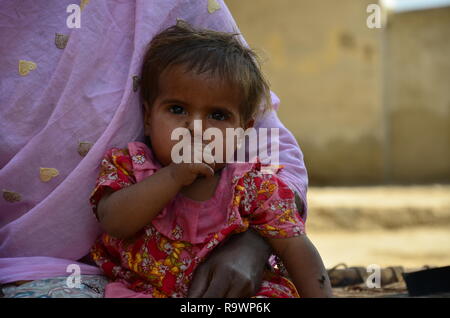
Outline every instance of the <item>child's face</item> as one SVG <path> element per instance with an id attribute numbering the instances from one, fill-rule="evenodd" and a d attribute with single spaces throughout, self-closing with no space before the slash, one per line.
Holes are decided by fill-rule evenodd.
<path id="1" fill-rule="evenodd" d="M 201 120 L 203 131 L 211 127 L 220 129 L 224 138 L 223 143 L 223 151 L 224 157 L 226 147 L 225 136 L 226 128 L 236 128 L 240 127 L 245 129 L 253 125 L 253 120 L 243 124 L 243 119 L 238 108 L 241 103 L 241 95 L 238 89 L 219 79 L 208 74 L 197 74 L 193 72 L 185 72 L 184 66 L 173 66 L 162 73 L 159 80 L 159 94 L 152 105 L 146 105 L 147 110 L 145 114 L 145 134 L 150 137 L 153 151 L 160 163 L 165 166 L 171 163 L 171 149 L 180 141 L 176 140 L 172 141 L 171 136 L 173 130 L 180 127 L 187 128 L 194 134 L 194 120 Z M 215 170 L 221 169 L 225 164 L 215 164 Z M 204 141 L 205 145 L 211 141 Z"/>

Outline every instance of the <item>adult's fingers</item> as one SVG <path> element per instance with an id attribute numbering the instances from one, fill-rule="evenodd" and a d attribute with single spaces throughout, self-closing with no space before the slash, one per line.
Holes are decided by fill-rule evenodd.
<path id="1" fill-rule="evenodd" d="M 225 296 L 225 298 L 240 298 L 249 297 L 253 295 L 254 293 L 250 285 L 248 284 L 244 284 L 237 282 L 233 284 L 232 283 L 228 291 Z"/>
<path id="2" fill-rule="evenodd" d="M 193 278 L 191 285 L 188 292 L 188 297 L 191 298 L 201 298 L 207 289 L 209 284 L 210 277 L 211 277 L 209 269 L 209 267 L 207 267 L 200 265 L 195 272 Z"/>
<path id="3" fill-rule="evenodd" d="M 203 295 L 203 298 L 224 298 L 226 295 L 230 287 L 230 281 L 228 280 L 223 279 L 223 277 L 219 277 L 216 275 L 214 276 L 213 276 L 206 291 Z"/>

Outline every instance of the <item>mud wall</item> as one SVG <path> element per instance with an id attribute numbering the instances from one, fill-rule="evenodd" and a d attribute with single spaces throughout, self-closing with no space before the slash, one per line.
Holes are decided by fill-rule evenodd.
<path id="1" fill-rule="evenodd" d="M 377 1 L 363 0 L 301 0 L 225 0 L 249 44 L 259 52 L 265 62 L 263 66 L 274 91 L 282 100 L 279 114 L 283 122 L 295 135 L 304 153 L 311 184 L 329 185 L 350 184 L 404 183 L 450 182 L 450 118 L 450 21 L 448 8 L 389 15 L 389 23 L 383 29 L 368 29 L 366 6 Z"/>

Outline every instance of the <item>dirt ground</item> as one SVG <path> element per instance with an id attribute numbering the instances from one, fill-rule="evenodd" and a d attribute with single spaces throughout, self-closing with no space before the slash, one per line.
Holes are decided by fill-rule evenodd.
<path id="1" fill-rule="evenodd" d="M 310 237 L 320 252 L 327 268 L 332 267 L 337 264 L 343 262 L 353 266 L 362 265 L 377 264 L 381 266 L 392 266 L 399 265 L 410 268 L 417 268 L 425 265 L 434 266 L 443 266 L 450 265 L 450 228 L 439 228 L 430 226 L 417 228 L 396 230 L 377 230 L 369 232 L 361 233 L 336 232 L 332 233 L 318 233 L 314 232 L 310 233 Z"/>
<path id="2" fill-rule="evenodd" d="M 366 267 L 371 264 L 376 264 L 384 268 L 391 266 L 402 266 L 405 272 L 420 270 L 425 266 L 437 267 L 450 265 L 450 185 L 432 185 L 428 186 L 385 186 L 363 187 L 310 187 L 308 194 L 309 207 L 306 228 L 309 236 L 321 254 L 327 270 L 342 262 L 349 267 L 356 266 Z M 404 281 L 378 290 L 368 290 L 364 285 L 335 288 L 335 294 L 339 297 L 408 297 Z"/>
<path id="3" fill-rule="evenodd" d="M 320 188 L 314 187 L 310 188 L 308 195 L 309 210 L 307 222 L 307 232 L 321 254 L 327 268 L 343 262 L 351 266 L 375 264 L 382 266 L 399 265 L 410 268 L 417 268 L 425 265 L 436 266 L 450 265 L 450 185 L 434 185 L 432 186 L 414 186 L 402 187 L 396 186 Z"/>

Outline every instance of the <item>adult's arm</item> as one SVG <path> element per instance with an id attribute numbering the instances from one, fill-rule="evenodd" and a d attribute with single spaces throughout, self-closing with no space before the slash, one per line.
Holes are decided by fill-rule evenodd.
<path id="1" fill-rule="evenodd" d="M 214 250 L 203 263 L 199 265 L 194 274 L 193 280 L 189 290 L 188 297 L 193 298 L 230 298 L 249 297 L 254 295 L 259 288 L 262 280 L 262 276 L 266 262 L 271 252 L 271 248 L 261 236 L 252 230 L 234 235 L 226 242 Z"/>

